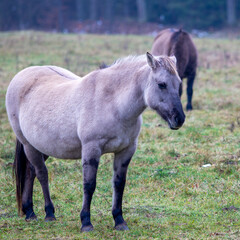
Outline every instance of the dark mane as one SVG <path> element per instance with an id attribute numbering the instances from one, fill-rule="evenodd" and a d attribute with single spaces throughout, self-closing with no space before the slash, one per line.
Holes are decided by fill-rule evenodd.
<path id="1" fill-rule="evenodd" d="M 112 65 L 108 65 L 103 62 L 99 65 L 99 69 L 104 69 L 110 67 Z"/>
<path id="2" fill-rule="evenodd" d="M 183 33 L 182 29 L 178 29 L 180 30 L 174 32 L 171 37 L 171 44 L 175 44 L 179 39 L 182 33 Z"/>
<path id="3" fill-rule="evenodd" d="M 174 31 L 174 33 L 172 33 L 170 41 L 171 51 L 170 49 L 169 55 L 175 55 L 177 51 L 176 49 L 182 40 L 183 42 L 185 37 L 186 38 L 189 35 L 181 29 L 177 30 L 179 31 Z"/>

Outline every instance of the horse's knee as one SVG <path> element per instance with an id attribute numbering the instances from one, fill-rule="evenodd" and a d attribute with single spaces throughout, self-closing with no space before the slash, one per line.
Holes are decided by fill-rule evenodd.
<path id="1" fill-rule="evenodd" d="M 95 190 L 96 186 L 96 175 L 99 163 L 98 159 L 92 158 L 91 159 L 83 161 L 83 168 L 84 182 L 83 180 L 84 193 L 88 194 L 92 194 Z"/>

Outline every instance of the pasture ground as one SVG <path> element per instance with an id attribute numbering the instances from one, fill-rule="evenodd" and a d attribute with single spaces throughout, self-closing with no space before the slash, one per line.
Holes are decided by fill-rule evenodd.
<path id="1" fill-rule="evenodd" d="M 52 158 L 47 161 L 49 172 L 51 197 L 55 205 L 57 221 L 44 223 L 44 202 L 39 182 L 35 180 L 34 195 L 34 208 L 39 220 L 28 223 L 18 216 L 15 198 L 15 186 L 12 177 L 12 166 L 15 143 L 15 137 L 9 125 L 5 110 L 5 93 L 11 79 L 20 70 L 31 65 L 56 65 L 64 67 L 81 76 L 97 68 L 103 61 L 109 64 L 120 57 L 132 54 L 142 54 L 151 49 L 152 37 L 147 36 L 95 35 L 68 35 L 33 32 L 22 32 L 0 33 L 0 223 L 0 239 L 190 239 L 240 239 L 240 181 L 239 177 L 240 167 L 240 39 L 194 39 L 199 52 L 199 63 L 198 74 L 195 84 L 193 102 L 194 111 L 186 113 L 186 122 L 179 131 L 171 131 L 155 112 L 148 110 L 143 113 L 143 124 L 137 151 L 133 158 L 129 168 L 123 203 L 123 213 L 131 231 L 118 232 L 113 229 L 114 224 L 111 214 L 112 190 L 111 186 L 112 168 L 112 155 L 106 155 L 101 159 L 97 180 L 97 187 L 92 204 L 92 220 L 95 230 L 89 233 L 80 233 L 80 222 L 79 215 L 83 197 L 81 165 L 80 161 L 65 161 Z M 185 108 L 186 102 L 186 90 L 182 99 Z M 212 166 L 204 168 L 205 163 Z M 184 90 L 187 84 L 184 80 Z"/>

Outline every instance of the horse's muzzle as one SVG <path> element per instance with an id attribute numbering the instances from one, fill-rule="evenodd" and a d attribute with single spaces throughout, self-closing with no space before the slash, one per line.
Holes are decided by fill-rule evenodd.
<path id="1" fill-rule="evenodd" d="M 185 115 L 183 112 L 182 114 L 178 114 L 173 116 L 172 118 L 168 120 L 168 122 L 170 129 L 174 130 L 178 130 L 183 124 L 185 120 Z"/>

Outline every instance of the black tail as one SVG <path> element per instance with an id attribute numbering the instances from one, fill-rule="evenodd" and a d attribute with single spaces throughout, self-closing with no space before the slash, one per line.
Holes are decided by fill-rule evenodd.
<path id="1" fill-rule="evenodd" d="M 13 167 L 13 174 L 15 175 L 16 185 L 16 196 L 18 208 L 18 214 L 21 215 L 22 213 L 22 195 L 24 187 L 27 170 L 28 167 L 29 169 L 29 163 L 27 158 L 25 154 L 23 146 L 17 138 L 16 143 L 15 157 Z"/>

